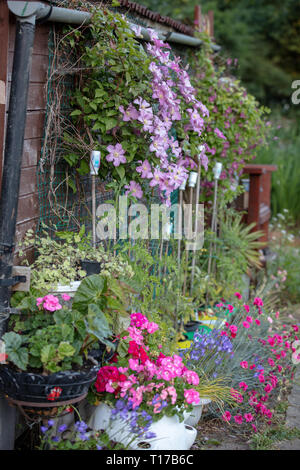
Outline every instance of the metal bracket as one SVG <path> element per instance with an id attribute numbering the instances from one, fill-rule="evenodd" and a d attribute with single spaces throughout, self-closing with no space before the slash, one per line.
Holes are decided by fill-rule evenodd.
<path id="1" fill-rule="evenodd" d="M 0 287 L 8 287 L 13 286 L 19 283 L 25 283 L 26 281 L 26 276 L 22 276 L 18 275 L 20 276 L 15 276 L 11 278 L 5 279 L 0 279 Z"/>
<path id="2" fill-rule="evenodd" d="M 15 245 L 13 244 L 3 243 L 3 242 L 1 243 L 0 241 L 0 254 L 3 254 L 12 253 L 13 250 Z"/>

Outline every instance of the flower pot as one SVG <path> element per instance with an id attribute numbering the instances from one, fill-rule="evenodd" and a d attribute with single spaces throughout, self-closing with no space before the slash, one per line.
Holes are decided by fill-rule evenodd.
<path id="1" fill-rule="evenodd" d="M 50 404 L 55 401 L 57 403 L 75 399 L 87 393 L 91 384 L 95 382 L 100 365 L 87 366 L 78 371 L 70 370 L 57 372 L 49 375 L 44 375 L 36 373 L 26 372 L 19 372 L 8 365 L 0 364 L 0 390 L 12 399 L 30 403 L 46 403 Z"/>
<path id="2" fill-rule="evenodd" d="M 189 413 L 184 421 L 185 423 L 186 424 L 192 426 L 196 426 L 200 420 L 202 414 L 203 406 L 210 403 L 212 401 L 208 398 L 200 398 L 200 402 L 198 404 L 194 404 L 192 412 Z"/>
<path id="3" fill-rule="evenodd" d="M 54 295 L 61 294 L 65 293 L 73 297 L 79 286 L 81 282 L 82 281 L 75 281 L 73 282 L 72 282 L 68 285 L 61 285 L 59 284 L 55 289 L 51 290 L 51 292 L 50 293 Z"/>
<path id="4" fill-rule="evenodd" d="M 89 276 L 95 274 L 99 274 L 101 270 L 101 263 L 96 261 L 86 260 L 82 260 L 80 263 L 81 267 L 85 272 L 86 270 L 87 276 Z"/>
<path id="5" fill-rule="evenodd" d="M 93 430 L 105 430 L 111 439 L 121 443 L 126 447 L 137 450 L 186 450 L 190 449 L 196 439 L 197 431 L 192 427 L 184 422 L 180 422 L 177 414 L 171 417 L 165 416 L 151 425 L 147 432 L 155 433 L 156 437 L 149 439 L 143 437 L 139 437 L 131 433 L 129 425 L 126 421 L 121 420 L 119 417 L 115 419 L 111 419 L 111 412 L 112 408 L 105 403 L 101 403 L 95 410 L 88 424 Z"/>

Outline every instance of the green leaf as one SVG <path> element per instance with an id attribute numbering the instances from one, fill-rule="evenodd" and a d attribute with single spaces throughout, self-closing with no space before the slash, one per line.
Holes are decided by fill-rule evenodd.
<path id="1" fill-rule="evenodd" d="M 115 169 L 119 176 L 121 180 L 124 178 L 125 174 L 125 170 L 123 166 L 118 166 L 120 167 L 116 167 Z"/>
<path id="2" fill-rule="evenodd" d="M 77 116 L 82 114 L 82 111 L 78 109 L 77 109 L 73 111 L 72 111 L 70 115 L 71 116 Z"/>
<path id="3" fill-rule="evenodd" d="M 86 277 L 81 283 L 75 294 L 73 302 L 72 307 L 82 313 L 87 313 L 89 304 L 97 304 L 102 295 L 103 290 L 106 288 L 106 280 L 103 276 L 96 274 Z"/>
<path id="4" fill-rule="evenodd" d="M 8 360 L 12 362 L 19 368 L 22 370 L 26 370 L 28 363 L 28 352 L 27 348 L 21 346 L 25 340 L 22 336 L 17 334 L 13 332 L 3 334 L 2 339 L 5 344 L 5 352 L 8 356 Z"/>
<path id="5" fill-rule="evenodd" d="M 46 365 L 54 358 L 55 354 L 55 348 L 53 344 L 51 344 L 43 347 L 41 351 L 41 359 L 42 363 Z"/>
<path id="6" fill-rule="evenodd" d="M 105 120 L 106 131 L 107 131 L 115 127 L 116 127 L 117 123 L 118 123 L 117 119 L 111 118 Z"/>
<path id="7" fill-rule="evenodd" d="M 58 353 L 61 358 L 73 356 L 75 352 L 75 350 L 73 346 L 69 343 L 65 341 L 61 341 L 58 347 Z"/>
<path id="8" fill-rule="evenodd" d="M 84 160 L 82 159 L 80 163 L 80 167 L 77 170 L 77 171 L 80 175 L 84 175 L 89 173 L 90 170 L 89 167 L 88 163 Z"/>

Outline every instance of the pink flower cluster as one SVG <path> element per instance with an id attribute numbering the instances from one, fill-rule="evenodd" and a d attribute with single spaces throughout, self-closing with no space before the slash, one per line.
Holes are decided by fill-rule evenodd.
<path id="1" fill-rule="evenodd" d="M 126 367 L 118 365 L 103 367 L 99 370 L 95 387 L 98 392 L 107 392 L 113 394 L 115 398 L 127 398 L 132 404 L 132 408 L 137 408 L 143 403 L 156 414 L 160 413 L 168 405 L 175 405 L 179 406 L 199 403 L 200 397 L 198 392 L 192 387 L 199 385 L 199 377 L 197 373 L 186 368 L 181 357 L 175 354 L 171 356 L 165 356 L 161 353 L 156 357 L 151 357 L 151 351 L 147 354 L 144 349 L 149 349 L 146 344 L 148 335 L 152 334 L 159 328 L 156 323 L 148 321 L 147 317 L 139 313 L 132 313 L 131 318 L 131 323 L 125 340 L 132 339 L 129 344 L 126 362 Z"/>
<path id="2" fill-rule="evenodd" d="M 40 309 L 41 307 L 47 310 L 53 312 L 62 308 L 62 306 L 59 302 L 59 298 L 51 294 L 36 299 L 36 304 Z M 70 298 L 67 294 L 63 294 L 64 301 L 65 300 L 69 300 Z M 65 295 L 66 298 L 64 298 Z"/>

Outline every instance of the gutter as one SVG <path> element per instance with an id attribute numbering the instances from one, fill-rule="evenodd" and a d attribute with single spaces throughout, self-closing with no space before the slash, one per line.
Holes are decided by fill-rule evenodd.
<path id="1" fill-rule="evenodd" d="M 89 24 L 93 15 L 88 12 L 46 5 L 40 2 L 30 2 L 31 3 L 36 5 L 36 20 L 48 21 L 61 23 L 78 25 L 85 24 Z M 203 41 L 192 36 L 174 32 L 167 32 L 165 33 L 158 31 L 158 34 L 161 40 L 166 40 L 166 41 L 194 47 L 200 46 L 203 42 Z M 8 5 L 10 9 L 16 16 L 20 16 L 24 8 L 19 5 L 29 3 L 27 1 L 14 1 L 8 1 Z M 148 28 L 142 27 L 141 32 L 144 40 L 149 40 L 150 38 L 147 29 Z M 212 47 L 214 51 L 218 51 L 222 48 L 217 45 L 213 45 Z M 137 26 L 133 23 L 128 23 L 132 26 Z"/>

